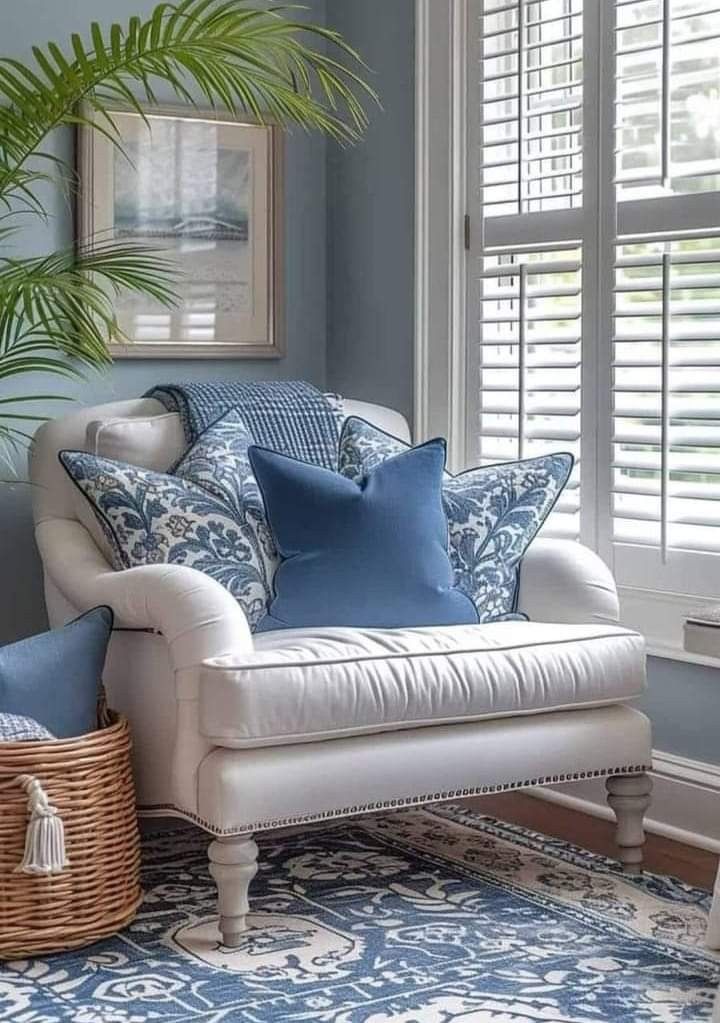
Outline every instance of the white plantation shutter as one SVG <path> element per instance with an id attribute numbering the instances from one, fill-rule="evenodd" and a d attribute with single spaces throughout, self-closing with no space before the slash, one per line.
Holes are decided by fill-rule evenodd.
<path id="1" fill-rule="evenodd" d="M 545 252 L 534 250 L 522 253 L 506 251 L 485 256 L 481 279 L 481 313 L 479 343 L 480 405 L 477 456 L 482 464 L 528 458 L 560 450 L 571 452 L 577 460 L 573 477 L 548 521 L 545 532 L 573 538 L 579 536 L 579 457 L 581 369 L 581 267 L 579 251 Z"/>
<path id="2" fill-rule="evenodd" d="M 616 567 L 622 584 L 683 592 L 716 593 L 720 570 L 720 438 L 720 4 L 702 0 L 618 0 L 616 28 L 616 162 L 615 197 L 617 207 L 613 309 L 612 424 L 612 529 Z"/>
<path id="3" fill-rule="evenodd" d="M 488 0 L 476 8 L 471 31 L 476 33 L 479 77 L 473 84 L 480 98 L 480 118 L 471 180 L 475 180 L 481 230 L 471 256 L 469 303 L 472 387 L 468 461 L 482 464 L 526 458 L 555 451 L 570 451 L 576 460 L 571 482 L 545 526 L 545 533 L 576 539 L 579 535 L 582 330 L 582 252 L 579 242 L 583 185 L 582 121 L 583 107 L 582 57 L 583 23 L 582 0 Z"/>
<path id="4" fill-rule="evenodd" d="M 551 534 L 579 538 L 598 547 L 625 589 L 716 595 L 720 570 L 720 4 L 717 0 L 510 0 L 469 0 L 468 153 L 470 232 L 467 297 L 468 353 L 467 363 L 468 463 L 502 461 L 558 450 L 571 451 L 577 460 L 571 484 L 545 528 Z"/>
<path id="5" fill-rule="evenodd" d="M 498 3 L 488 0 L 481 16 L 482 176 L 484 217 L 567 208 L 582 202 L 582 0 L 520 0 Z"/>
<path id="6" fill-rule="evenodd" d="M 695 238 L 618 246 L 616 268 L 614 366 L 614 525 L 616 540 L 657 547 L 666 559 L 671 549 L 720 551 L 720 238 Z"/>

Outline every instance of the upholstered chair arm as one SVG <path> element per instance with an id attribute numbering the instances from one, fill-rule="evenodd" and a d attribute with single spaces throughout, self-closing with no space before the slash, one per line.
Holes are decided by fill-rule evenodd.
<path id="1" fill-rule="evenodd" d="M 82 525 L 73 520 L 51 519 L 37 525 L 36 539 L 47 575 L 72 605 L 80 611 L 102 604 L 110 605 L 116 616 L 116 624 L 122 627 L 154 630 L 162 634 L 168 644 L 173 665 L 177 673 L 198 665 L 207 658 L 236 653 L 246 653 L 253 645 L 248 623 L 238 603 L 219 583 L 193 568 L 176 565 L 149 565 L 116 572 L 110 568 Z M 192 694 L 184 693 L 185 698 L 193 698 Z"/>
<path id="2" fill-rule="evenodd" d="M 174 710 L 174 737 L 168 775 L 173 806 L 194 815 L 197 810 L 197 769 L 212 747 L 199 731 L 198 708 L 200 665 L 206 658 L 247 653 L 253 645 L 247 621 L 237 602 L 218 582 L 190 567 L 174 565 L 149 565 L 116 572 L 111 569 L 83 526 L 77 521 L 56 518 L 43 521 L 36 526 L 36 538 L 47 576 L 69 603 L 80 612 L 101 603 L 114 608 L 117 626 L 157 631 L 167 643 L 173 671 L 174 689 Z"/>
<path id="3" fill-rule="evenodd" d="M 521 567 L 518 609 L 528 614 L 531 620 L 572 624 L 616 622 L 619 616 L 617 589 L 611 573 L 601 558 L 587 547 L 572 541 L 538 539 L 530 547 L 523 559 Z"/>

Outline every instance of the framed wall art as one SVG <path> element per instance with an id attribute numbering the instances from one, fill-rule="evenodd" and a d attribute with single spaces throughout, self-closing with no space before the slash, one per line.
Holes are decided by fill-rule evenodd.
<path id="1" fill-rule="evenodd" d="M 121 136 L 122 152 L 99 131 L 80 127 L 78 142 L 78 236 L 86 243 L 117 238 L 145 243 L 176 262 L 178 304 L 171 309 L 142 296 L 121 295 L 116 304 L 119 323 L 130 342 L 111 346 L 114 358 L 153 357 L 276 357 L 283 354 L 281 256 L 282 139 L 279 129 L 177 108 L 154 109 L 143 118 L 136 112 L 118 110 L 110 112 Z"/>

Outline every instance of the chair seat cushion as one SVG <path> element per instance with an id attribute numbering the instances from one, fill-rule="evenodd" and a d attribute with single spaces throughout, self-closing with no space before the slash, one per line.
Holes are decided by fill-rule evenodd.
<path id="1" fill-rule="evenodd" d="M 239 660 L 237 655 L 206 661 L 200 691 L 202 732 L 220 746 L 239 748 L 309 742 L 366 733 L 611 704 L 637 697 L 645 686 L 645 654 L 643 637 L 620 626 L 506 622 L 502 623 L 386 630 L 341 628 L 284 630 L 255 636 L 255 650 Z"/>

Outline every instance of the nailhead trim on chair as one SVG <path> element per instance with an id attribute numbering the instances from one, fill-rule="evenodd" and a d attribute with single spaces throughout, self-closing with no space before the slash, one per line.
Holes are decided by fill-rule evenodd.
<path id="1" fill-rule="evenodd" d="M 337 818 L 348 817 L 394 809 L 461 798 L 495 793 L 524 788 L 617 775 L 633 775 L 642 774 L 652 769 L 647 765 L 635 765 L 539 777 L 501 784 L 451 790 L 417 796 L 403 797 L 372 803 L 362 804 L 324 812 L 262 821 L 236 828 L 218 829 L 200 817 L 188 811 L 181 810 L 169 805 L 154 805 L 146 810 L 159 815 L 163 811 L 197 824 L 213 836 L 228 837 L 238 836 Z"/>

